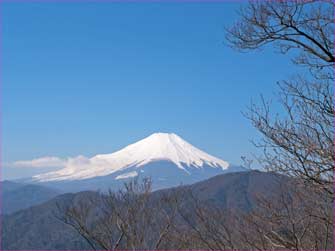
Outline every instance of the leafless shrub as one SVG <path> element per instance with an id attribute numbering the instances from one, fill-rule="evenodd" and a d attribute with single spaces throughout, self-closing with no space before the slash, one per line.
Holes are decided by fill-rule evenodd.
<path id="1" fill-rule="evenodd" d="M 84 237 L 93 249 L 97 250 L 102 249 L 106 250 L 127 249 L 149 249 L 153 250 L 158 249 L 166 240 L 172 231 L 177 210 L 177 198 L 171 195 L 163 196 L 155 200 L 151 200 L 151 181 L 145 178 L 142 183 L 136 179 L 125 184 L 124 188 L 116 192 L 109 191 L 109 194 L 100 194 L 92 200 L 84 199 L 77 203 L 72 205 L 64 210 L 62 221 L 76 229 L 79 234 Z"/>

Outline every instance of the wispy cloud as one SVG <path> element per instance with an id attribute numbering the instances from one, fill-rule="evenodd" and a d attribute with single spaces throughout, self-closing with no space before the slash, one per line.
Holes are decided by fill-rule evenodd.
<path id="1" fill-rule="evenodd" d="M 46 157 L 36 158 L 37 159 L 28 160 L 16 161 L 9 166 L 15 167 L 19 167 L 22 168 L 22 167 L 31 168 L 38 168 L 57 167 L 65 167 L 67 160 L 62 159 L 57 157 L 47 156 Z"/>

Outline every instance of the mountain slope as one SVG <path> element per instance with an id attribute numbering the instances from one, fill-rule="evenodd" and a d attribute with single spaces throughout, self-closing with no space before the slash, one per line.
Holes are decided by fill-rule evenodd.
<path id="1" fill-rule="evenodd" d="M 105 176 L 122 170 L 126 170 L 132 167 L 139 168 L 151 162 L 160 161 L 168 161 L 173 163 L 179 168 L 188 173 L 187 167 L 200 168 L 206 165 L 215 168 L 226 169 L 229 165 L 227 162 L 210 155 L 193 146 L 175 134 L 161 133 L 155 133 L 146 138 L 128 146 L 114 153 L 97 155 L 90 159 L 83 159 L 76 162 L 69 163 L 64 169 L 57 171 L 34 176 L 34 180 L 41 181 L 79 180 L 91 178 L 99 176 Z"/>
<path id="2" fill-rule="evenodd" d="M 86 199 L 97 194 L 90 192 L 82 192 L 77 194 L 65 194 L 45 203 L 16 213 L 5 217 L 3 223 L 3 249 L 81 249 L 88 249 L 84 240 L 79 237 L 72 229 L 57 220 L 54 216 L 54 212 L 56 204 L 67 205 L 75 200 Z M 243 172 L 220 175 L 204 181 L 188 186 L 158 191 L 154 192 L 154 196 L 159 196 L 164 193 L 177 189 L 190 189 L 194 195 L 209 204 L 213 203 L 223 208 L 237 209 L 242 210 L 249 210 L 256 202 L 255 196 L 261 194 L 266 194 L 270 196 L 273 191 L 277 190 L 280 183 L 285 182 L 286 177 L 275 175 L 271 173 L 266 173 L 255 171 Z"/>
<path id="3" fill-rule="evenodd" d="M 32 181 L 63 189 L 67 191 L 75 191 L 117 188 L 129 179 L 136 177 L 152 177 L 154 189 L 166 188 L 182 184 L 190 184 L 222 173 L 240 171 L 246 170 L 210 155 L 188 143 L 176 134 L 160 133 L 155 133 L 146 138 L 139 141 L 111 154 L 101 154 L 88 159 L 84 157 L 80 157 L 74 160 L 70 160 L 63 169 L 56 171 L 34 176 Z"/>
<path id="4" fill-rule="evenodd" d="M 34 185 L 30 184 L 29 185 L 8 181 L 4 181 L 1 183 L 2 193 L 2 214 L 9 214 L 17 211 L 23 209 L 28 208 L 34 205 L 42 203 L 49 200 L 54 197 L 60 194 L 60 191 L 46 187 L 38 185 Z"/>
<path id="5" fill-rule="evenodd" d="M 90 249 L 88 245 L 76 231 L 56 218 L 57 210 L 57 206 L 70 205 L 75 200 L 79 198 L 81 199 L 88 198 L 90 195 L 89 191 L 82 194 L 67 194 L 61 195 L 45 203 L 22 210 L 7 216 L 3 216 L 2 223 L 2 231 L 1 238 L 2 250 L 39 250 L 54 249 L 63 250 L 67 249 L 80 250 L 85 250 Z"/>

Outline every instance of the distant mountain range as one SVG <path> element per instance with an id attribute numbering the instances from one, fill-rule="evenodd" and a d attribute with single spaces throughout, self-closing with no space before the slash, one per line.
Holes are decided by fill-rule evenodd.
<path id="1" fill-rule="evenodd" d="M 90 192 L 71 193 L 60 195 L 46 202 L 17 212 L 3 217 L 2 232 L 2 249 L 9 250 L 15 250 L 26 249 L 24 250 L 51 249 L 68 250 L 91 249 L 82 237 L 70 227 L 55 217 L 55 213 L 57 210 L 57 205 L 63 207 L 77 201 L 90 199 L 98 195 L 96 192 Z M 224 209 L 248 211 L 255 206 L 257 195 L 261 194 L 272 198 L 273 192 L 279 189 L 279 186 L 285 183 L 290 178 L 270 173 L 255 171 L 243 172 L 230 173 L 216 176 L 207 180 L 190 185 L 170 189 L 160 190 L 154 193 L 158 197 L 162 194 L 176 189 L 179 191 L 189 189 L 195 196 L 208 205 L 218 205 Z"/>
<path id="2" fill-rule="evenodd" d="M 182 184 L 190 184 L 224 173 L 240 171 L 246 171 L 243 167 L 231 165 L 230 163 L 208 154 L 187 142 L 177 135 L 172 133 L 155 133 L 112 154 L 100 154 L 91 158 L 79 157 L 73 160 L 68 161 L 63 169 L 34 176 L 30 179 L 25 180 L 25 182 L 38 184 L 62 190 L 66 192 L 70 191 L 74 192 L 88 190 L 103 190 L 119 188 L 126 181 L 135 177 L 151 177 L 154 189 L 168 188 Z"/>
<path id="3" fill-rule="evenodd" d="M 9 214 L 17 211 L 23 209 L 28 208 L 34 205 L 42 203 L 51 199 L 60 194 L 61 192 L 55 189 L 50 188 L 38 185 L 30 184 L 25 184 L 8 181 L 3 181 L 5 182 L 1 182 L 2 194 L 2 203 L 1 214 Z"/>

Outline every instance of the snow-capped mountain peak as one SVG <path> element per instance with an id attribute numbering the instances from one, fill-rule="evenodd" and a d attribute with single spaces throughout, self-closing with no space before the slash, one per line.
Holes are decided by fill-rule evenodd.
<path id="1" fill-rule="evenodd" d="M 168 160 L 176 164 L 178 167 L 183 168 L 184 165 L 188 166 L 192 165 L 200 168 L 205 163 L 211 166 L 216 167 L 216 166 L 227 167 L 228 163 L 212 156 L 193 146 L 174 133 L 154 133 L 148 137 L 126 147 L 121 150 L 111 154 L 98 155 L 93 158 L 98 159 L 110 160 L 117 159 L 128 159 L 129 164 L 134 164 L 137 166 L 141 166 L 146 164 L 151 161 L 158 160 Z"/>
<path id="2" fill-rule="evenodd" d="M 186 168 L 190 167 L 200 169 L 204 166 L 215 168 L 227 169 L 229 165 L 227 162 L 210 155 L 199 149 L 193 146 L 174 133 L 155 133 L 116 152 L 109 154 L 99 154 L 89 159 L 83 157 L 79 160 L 68 161 L 64 168 L 60 170 L 44 174 L 33 176 L 34 180 L 44 181 L 78 180 L 91 178 L 99 176 L 104 176 L 130 168 L 135 169 L 139 169 L 149 163 L 162 160 L 172 162 L 179 168 L 187 172 Z M 134 170 L 132 174 L 134 177 Z"/>

